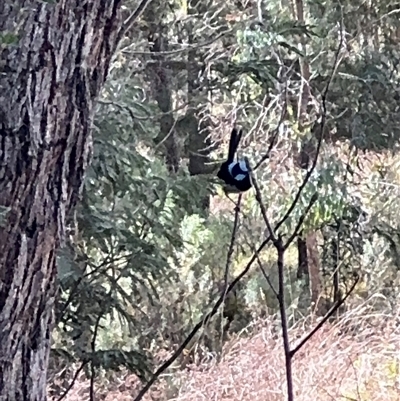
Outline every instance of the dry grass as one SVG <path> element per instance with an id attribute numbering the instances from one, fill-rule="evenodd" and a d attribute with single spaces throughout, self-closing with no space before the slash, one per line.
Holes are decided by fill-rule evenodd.
<path id="1" fill-rule="evenodd" d="M 294 358 L 293 377 L 296 400 L 303 401 L 316 400 L 320 401 L 353 400 L 361 401 L 374 400 L 400 400 L 400 328 L 398 315 L 368 314 L 360 308 L 343 316 L 339 322 L 326 324 Z M 285 369 L 281 338 L 271 329 L 272 325 L 270 321 L 264 321 L 252 326 L 252 336 L 232 339 L 225 349 L 224 355 L 218 363 L 214 360 L 206 364 L 190 367 L 184 371 L 165 376 L 152 390 L 144 400 L 205 401 L 273 401 L 286 399 Z M 108 400 L 132 400 L 138 389 L 138 384 L 134 377 L 128 375 L 124 380 L 109 387 L 99 398 Z M 79 382 L 65 399 L 67 401 L 84 400 L 88 399 L 88 382 Z M 311 323 L 304 322 L 291 329 L 291 336 L 294 344 L 307 330 Z"/>

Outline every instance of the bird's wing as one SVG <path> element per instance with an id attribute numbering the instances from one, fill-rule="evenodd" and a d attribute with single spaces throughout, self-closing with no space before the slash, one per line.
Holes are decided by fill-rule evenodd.
<path id="1" fill-rule="evenodd" d="M 231 162 L 234 160 L 235 154 L 241 139 L 242 135 L 242 130 L 240 129 L 239 131 L 235 128 L 232 129 L 229 146 L 228 161 Z"/>

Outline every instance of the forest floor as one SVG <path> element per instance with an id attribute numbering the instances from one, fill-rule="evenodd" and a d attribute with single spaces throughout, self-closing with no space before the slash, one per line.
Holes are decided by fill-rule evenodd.
<path id="1" fill-rule="evenodd" d="M 391 314 L 368 313 L 363 306 L 348 312 L 335 323 L 327 323 L 296 355 L 293 362 L 293 382 L 296 401 L 339 401 L 400 400 L 400 318 Z M 145 396 L 144 400 L 183 401 L 286 401 L 286 378 L 282 339 L 272 332 L 270 322 L 265 320 L 252 326 L 252 336 L 243 334 L 228 342 L 220 362 L 215 360 L 164 376 Z M 136 378 L 131 375 L 126 376 L 99 391 L 96 398 L 108 401 L 117 401 L 133 400 L 140 387 Z M 89 382 L 82 381 L 77 383 L 63 400 L 67 401 L 89 400 Z M 316 322 L 310 323 L 310 318 L 292 328 L 290 334 L 294 346 Z"/>

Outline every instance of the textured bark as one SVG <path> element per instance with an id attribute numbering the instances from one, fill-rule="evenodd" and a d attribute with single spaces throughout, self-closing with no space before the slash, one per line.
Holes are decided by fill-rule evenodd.
<path id="1" fill-rule="evenodd" d="M 188 52 L 187 66 L 188 70 L 188 99 L 189 107 L 185 117 L 189 135 L 188 147 L 189 155 L 189 173 L 192 175 L 209 174 L 215 171 L 215 166 L 209 165 L 211 146 L 210 136 L 211 122 L 209 119 L 209 115 L 207 93 L 207 78 L 205 70 L 205 55 L 202 49 L 194 49 Z M 207 4 L 198 0 L 192 0 L 188 2 L 188 14 L 194 19 L 205 15 L 207 11 Z M 193 23 L 187 26 L 188 32 L 188 43 L 194 46 L 198 40 L 195 36 L 195 26 Z M 200 201 L 203 211 L 208 213 L 210 206 L 210 196 L 206 195 Z"/>
<path id="2" fill-rule="evenodd" d="M 301 260 L 298 267 L 297 276 L 300 277 L 304 274 L 309 276 L 311 296 L 311 302 L 316 303 L 319 297 L 322 286 L 320 275 L 320 260 L 317 245 L 316 232 L 311 232 L 307 234 L 304 242 L 298 242 L 299 252 L 302 256 Z M 299 98 L 298 115 L 299 129 L 303 130 L 308 118 L 308 107 L 311 95 L 310 88 L 310 67 L 306 59 L 300 59 L 300 68 L 302 80 L 301 87 L 301 92 Z M 309 139 L 304 137 L 300 152 L 298 163 L 301 168 L 307 170 L 316 156 L 316 137 Z M 304 5 L 303 0 L 295 0 L 296 18 L 299 22 L 305 23 L 304 10 Z M 306 41 L 304 35 L 299 39 L 302 44 L 302 49 L 306 54 Z M 304 243 L 306 246 L 304 249 Z"/>
<path id="3" fill-rule="evenodd" d="M 307 245 L 305 239 L 303 239 L 300 235 L 297 240 L 298 257 L 298 261 L 297 278 L 302 280 L 303 276 L 308 276 L 309 275 L 308 262 Z"/>
<path id="4" fill-rule="evenodd" d="M 158 54 L 169 50 L 168 35 L 168 26 L 163 22 L 164 16 L 164 12 L 163 1 L 158 0 L 152 2 L 151 6 L 146 9 L 145 18 L 149 27 L 149 35 L 150 49 L 153 54 L 154 63 L 149 64 L 149 74 L 154 97 L 162 113 L 159 119 L 160 127 L 160 135 L 156 138 L 156 142 L 164 144 L 167 167 L 170 173 L 177 173 L 180 167 L 180 157 L 176 137 L 171 85 L 171 72 L 163 61 L 165 56 Z"/>
<path id="5" fill-rule="evenodd" d="M 322 284 L 320 274 L 321 269 L 320 264 L 320 260 L 318 250 L 317 234 L 314 232 L 307 234 L 306 242 L 308 254 L 308 258 L 309 264 L 308 263 L 310 284 L 311 296 L 311 303 L 317 307 L 318 300 L 320 299 L 320 295 L 322 291 Z"/>
<path id="6" fill-rule="evenodd" d="M 4 224 L 0 227 L 0 400 L 46 400 L 46 376 L 53 316 L 53 306 L 56 293 L 56 272 L 55 253 L 64 237 L 66 218 L 77 201 L 91 150 L 91 124 L 94 103 L 106 76 L 111 55 L 115 48 L 119 24 L 119 0 L 59 0 L 53 4 L 41 1 L 1 0 L 0 5 L 0 32 L 8 32 L 17 36 L 16 43 L 5 46 L 0 44 L 0 205 L 10 208 Z"/>

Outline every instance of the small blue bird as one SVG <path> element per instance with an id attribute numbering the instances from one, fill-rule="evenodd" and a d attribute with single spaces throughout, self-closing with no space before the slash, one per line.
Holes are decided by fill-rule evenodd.
<path id="1" fill-rule="evenodd" d="M 238 146 L 242 136 L 242 130 L 238 131 L 235 127 L 231 133 L 228 156 L 227 160 L 222 164 L 216 176 L 226 183 L 224 187 L 226 192 L 234 193 L 244 192 L 250 189 L 252 185 L 251 182 L 249 167 L 246 160 L 239 160 L 235 161 L 235 157 Z"/>

